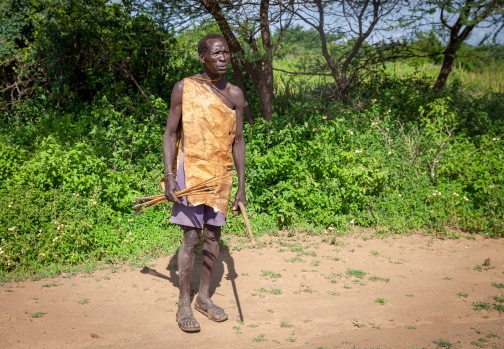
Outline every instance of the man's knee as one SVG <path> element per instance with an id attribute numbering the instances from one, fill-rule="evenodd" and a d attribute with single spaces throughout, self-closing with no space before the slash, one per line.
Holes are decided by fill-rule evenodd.
<path id="1" fill-rule="evenodd" d="M 218 243 L 220 239 L 221 233 L 221 227 L 219 226 L 206 225 L 204 229 L 204 238 L 206 242 L 214 243 Z"/>
<path id="2" fill-rule="evenodd" d="M 184 235 L 183 237 L 184 241 L 184 245 L 185 245 L 189 248 L 190 248 L 194 249 L 199 243 L 199 231 L 193 228 L 189 227 L 185 228 L 184 229 Z"/>

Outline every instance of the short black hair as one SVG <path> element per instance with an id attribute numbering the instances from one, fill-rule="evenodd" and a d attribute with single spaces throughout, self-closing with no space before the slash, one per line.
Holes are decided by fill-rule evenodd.
<path id="1" fill-rule="evenodd" d="M 224 37 L 218 34 L 208 34 L 198 41 L 198 54 L 203 54 L 208 50 L 208 46 L 207 41 L 213 39 L 221 39 L 225 41 Z"/>

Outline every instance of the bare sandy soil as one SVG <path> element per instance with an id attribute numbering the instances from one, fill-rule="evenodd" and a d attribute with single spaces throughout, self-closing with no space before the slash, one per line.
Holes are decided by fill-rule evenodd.
<path id="1" fill-rule="evenodd" d="M 493 297 L 503 295 L 504 271 L 504 240 L 477 239 L 441 240 L 418 235 L 383 239 L 368 239 L 358 236 L 339 238 L 334 245 L 317 238 L 300 235 L 294 238 L 260 238 L 261 248 L 235 249 L 247 245 L 245 240 L 233 242 L 235 248 L 221 253 L 213 284 L 213 301 L 227 310 L 230 319 L 222 323 L 211 322 L 198 312 L 194 313 L 202 328 L 201 333 L 187 334 L 179 329 L 175 320 L 178 278 L 176 272 L 176 258 L 160 258 L 142 269 L 131 270 L 128 266 L 114 266 L 89 274 L 68 275 L 50 279 L 7 284 L 0 288 L 0 348 L 315 348 L 437 348 L 444 340 L 452 344 L 451 348 L 504 348 L 504 315 L 497 310 L 473 310 L 474 302 L 498 303 Z M 198 255 L 192 286 L 197 290 L 201 260 Z M 491 264 L 483 265 L 488 257 Z"/>

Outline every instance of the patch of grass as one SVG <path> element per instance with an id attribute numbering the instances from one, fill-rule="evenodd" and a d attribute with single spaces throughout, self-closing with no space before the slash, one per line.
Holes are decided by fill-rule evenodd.
<path id="1" fill-rule="evenodd" d="M 302 246 L 298 243 L 297 244 L 293 244 L 289 246 L 289 247 L 291 251 L 292 252 L 296 252 L 300 253 L 304 252 L 304 247 Z"/>
<path id="2" fill-rule="evenodd" d="M 415 296 L 412 294 L 406 294 L 406 297 L 412 298 Z"/>
<path id="3" fill-rule="evenodd" d="M 246 327 L 254 328 L 258 327 L 258 324 L 253 324 L 255 323 L 249 325 Z"/>
<path id="4" fill-rule="evenodd" d="M 14 292 L 11 288 L 7 288 L 9 289 L 6 289 L 6 292 Z"/>
<path id="5" fill-rule="evenodd" d="M 494 304 L 494 309 L 498 310 L 500 313 L 504 313 L 504 304 Z"/>
<path id="6" fill-rule="evenodd" d="M 491 307 L 490 303 L 486 302 L 474 302 L 473 305 L 473 309 L 478 311 L 485 310 L 490 310 L 491 308 Z"/>
<path id="7" fill-rule="evenodd" d="M 361 270 L 355 269 L 347 269 L 346 273 L 348 277 L 355 277 L 361 279 L 363 279 L 367 274 L 367 273 Z"/>
<path id="8" fill-rule="evenodd" d="M 306 319 L 302 321 L 304 322 L 302 323 L 308 323 L 312 321 L 310 319 Z"/>
<path id="9" fill-rule="evenodd" d="M 504 303 L 504 296 L 498 295 L 493 297 L 492 297 L 496 302 L 500 303 Z"/>
<path id="10" fill-rule="evenodd" d="M 331 280 L 329 281 L 332 283 L 337 283 L 337 278 L 341 278 L 342 274 L 340 273 L 336 274 L 332 273 L 330 275 L 326 276 L 325 275 L 325 279 Z"/>
<path id="11" fill-rule="evenodd" d="M 241 326 L 233 326 L 233 330 L 237 332 L 237 333 L 241 333 Z"/>
<path id="12" fill-rule="evenodd" d="M 270 309 L 268 309 L 266 310 L 270 313 L 274 313 L 274 310 Z"/>
<path id="13" fill-rule="evenodd" d="M 42 284 L 42 288 L 47 288 L 56 287 L 60 286 L 56 283 L 44 283 L 46 284 Z"/>
<path id="14" fill-rule="evenodd" d="M 375 301 L 375 303 L 382 305 L 385 305 L 388 301 L 384 298 L 377 298 Z"/>
<path id="15" fill-rule="evenodd" d="M 369 326 L 370 324 L 372 328 L 376 329 L 380 329 L 380 325 L 375 325 L 374 323 L 370 322 L 369 321 Z"/>
<path id="16" fill-rule="evenodd" d="M 485 342 L 486 343 L 489 341 L 485 338 L 481 338 L 479 339 L 477 340 L 479 341 L 472 341 L 471 344 L 481 348 L 487 347 L 486 346 Z"/>
<path id="17" fill-rule="evenodd" d="M 356 284 L 358 284 L 362 286 L 365 286 L 365 283 L 359 280 L 353 280 L 352 282 Z"/>
<path id="18" fill-rule="evenodd" d="M 293 327 L 293 325 L 288 323 L 284 321 L 282 323 L 281 321 L 280 327 L 285 328 L 289 328 Z"/>
<path id="19" fill-rule="evenodd" d="M 376 256 L 376 257 L 381 255 L 380 254 L 378 251 L 373 250 L 369 253 L 371 253 L 371 255 Z"/>
<path id="20" fill-rule="evenodd" d="M 368 279 L 369 280 L 374 282 L 379 281 L 381 281 L 387 283 L 391 280 L 388 278 L 382 278 L 375 276 L 373 276 Z"/>
<path id="21" fill-rule="evenodd" d="M 414 326 L 406 326 L 406 329 L 410 330 L 414 330 L 417 328 Z"/>
<path id="22" fill-rule="evenodd" d="M 351 289 L 352 287 L 348 285 L 345 284 L 343 287 L 346 289 Z"/>
<path id="23" fill-rule="evenodd" d="M 263 277 L 267 277 L 271 278 L 276 279 L 281 277 L 281 274 L 273 272 L 274 271 L 266 271 L 262 270 L 261 276 Z"/>
<path id="24" fill-rule="evenodd" d="M 492 286 L 500 289 L 504 289 L 504 283 L 500 283 L 498 284 L 494 282 L 490 285 Z"/>
<path id="25" fill-rule="evenodd" d="M 466 298 L 468 297 L 468 293 L 462 292 L 458 292 L 457 295 L 458 297 L 462 297 Z"/>
<path id="26" fill-rule="evenodd" d="M 363 328 L 366 327 L 366 324 L 362 323 L 357 320 L 354 320 L 353 323 L 354 326 L 359 328 Z"/>
<path id="27" fill-rule="evenodd" d="M 258 296 L 260 298 L 264 298 L 265 296 L 264 294 L 255 292 L 250 294 L 253 296 Z"/>
<path id="28" fill-rule="evenodd" d="M 271 294 L 275 295 L 279 295 L 283 293 L 281 289 L 272 289 L 271 292 Z"/>
<path id="29" fill-rule="evenodd" d="M 292 343 L 296 342 L 296 338 L 292 337 L 290 337 L 285 340 Z"/>
<path id="30" fill-rule="evenodd" d="M 315 260 L 311 262 L 311 265 L 315 267 L 320 265 L 320 261 L 319 260 Z"/>
<path id="31" fill-rule="evenodd" d="M 288 259 L 283 259 L 287 262 L 296 263 L 294 262 L 302 263 L 306 263 L 305 259 L 304 261 L 299 255 L 297 256 L 296 256 L 292 258 Z"/>
<path id="32" fill-rule="evenodd" d="M 44 315 L 48 313 L 44 311 L 39 311 L 41 312 L 30 313 L 30 316 L 33 318 L 40 318 L 44 316 Z"/>
<path id="33" fill-rule="evenodd" d="M 237 320 L 237 323 L 241 325 L 244 325 L 244 321 L 242 320 Z"/>
<path id="34" fill-rule="evenodd" d="M 440 347 L 447 348 L 447 349 L 451 348 L 453 344 L 449 341 L 441 338 L 437 339 L 436 339 L 433 341 L 436 345 L 437 343 L 438 348 Z"/>
<path id="35" fill-rule="evenodd" d="M 451 281 L 453 279 L 451 278 L 446 276 L 443 280 Z"/>
<path id="36" fill-rule="evenodd" d="M 317 256 L 315 252 L 313 251 L 304 251 L 303 250 L 302 255 L 305 255 L 315 257 Z"/>
<path id="37" fill-rule="evenodd" d="M 341 294 L 340 292 L 332 291 L 328 291 L 327 294 L 333 296 L 340 296 Z"/>
<path id="38" fill-rule="evenodd" d="M 265 334 L 260 334 L 259 336 L 254 338 L 253 341 L 254 342 L 261 343 L 259 342 L 268 341 L 265 338 Z"/>
<path id="39" fill-rule="evenodd" d="M 472 269 L 477 271 L 479 272 L 482 272 L 483 270 L 483 269 L 481 265 L 477 265 Z"/>
<path id="40" fill-rule="evenodd" d="M 87 304 L 91 301 L 90 300 L 89 298 L 85 298 L 78 301 L 78 303 L 82 305 Z"/>
<path id="41" fill-rule="evenodd" d="M 302 292 L 307 293 L 317 293 L 317 291 L 312 289 L 307 285 L 303 284 L 301 284 L 302 290 L 294 292 L 296 294 L 298 294 Z"/>

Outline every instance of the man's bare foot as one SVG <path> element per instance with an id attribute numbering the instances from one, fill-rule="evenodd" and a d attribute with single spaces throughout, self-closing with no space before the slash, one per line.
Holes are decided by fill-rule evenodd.
<path id="1" fill-rule="evenodd" d="M 187 306 L 179 306 L 176 316 L 176 320 L 180 328 L 185 332 L 199 332 L 201 329 L 199 324 L 194 317 L 189 305 Z"/>
<path id="2" fill-rule="evenodd" d="M 209 299 L 205 301 L 200 300 L 197 296 L 195 303 L 195 309 L 208 317 L 208 319 L 218 322 L 224 321 L 228 319 L 228 315 L 224 311 L 222 308 L 216 305 Z"/>

